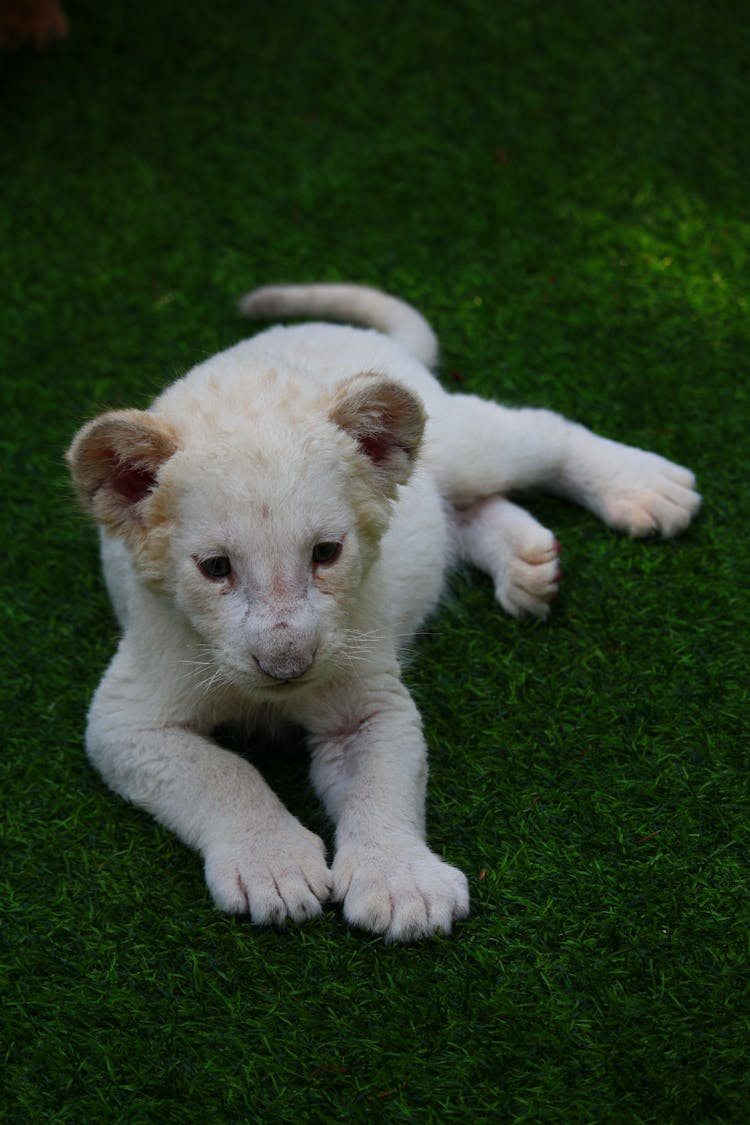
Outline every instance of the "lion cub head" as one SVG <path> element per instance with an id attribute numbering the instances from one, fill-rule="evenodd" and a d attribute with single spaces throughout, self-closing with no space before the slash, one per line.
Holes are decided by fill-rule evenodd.
<path id="1" fill-rule="evenodd" d="M 139 583 L 157 591 L 192 628 L 198 642 L 224 678 L 261 695 L 320 682 L 335 671 L 363 614 L 360 594 L 365 577 L 377 556 L 398 487 L 408 481 L 421 443 L 425 417 L 420 402 L 397 382 L 374 374 L 360 374 L 325 392 L 299 377 L 271 372 L 265 378 L 224 386 L 221 379 L 175 383 L 148 411 L 122 410 L 103 414 L 79 430 L 66 456 L 78 494 L 101 528 L 125 544 Z"/>

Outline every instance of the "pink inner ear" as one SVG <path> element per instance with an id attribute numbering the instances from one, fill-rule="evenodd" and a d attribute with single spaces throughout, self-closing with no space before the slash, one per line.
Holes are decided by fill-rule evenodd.
<path id="1" fill-rule="evenodd" d="M 155 474 L 149 469 L 144 466 L 139 466 L 126 463 L 117 467 L 110 478 L 110 486 L 114 492 L 121 496 L 130 503 L 136 503 L 153 490 L 156 482 Z"/>
<path id="2" fill-rule="evenodd" d="M 377 464 L 381 463 L 387 459 L 388 455 L 392 452 L 393 444 L 392 440 L 382 433 L 373 433 L 369 434 L 360 434 L 357 438 L 358 444 L 362 450 L 371 460 Z"/>

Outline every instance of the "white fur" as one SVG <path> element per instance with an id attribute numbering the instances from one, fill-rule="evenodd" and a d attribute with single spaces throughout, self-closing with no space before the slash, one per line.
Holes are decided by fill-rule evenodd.
<path id="1" fill-rule="evenodd" d="M 438 354 L 432 330 L 418 313 L 394 298 L 356 286 L 302 286 L 264 289 L 241 302 L 249 316 L 314 314 L 359 320 L 391 333 L 325 324 L 273 328 L 202 363 L 165 391 L 148 412 L 113 412 L 82 428 L 68 454 L 78 490 L 101 524 L 104 573 L 122 631 L 120 646 L 92 701 L 87 730 L 87 752 L 111 787 L 152 814 L 204 855 L 207 884 L 218 907 L 276 925 L 317 915 L 328 898 L 341 903 L 347 920 L 395 941 L 446 932 L 470 907 L 466 878 L 427 849 L 424 836 L 426 756 L 419 715 L 399 675 L 398 652 L 438 602 L 446 568 L 460 557 L 491 574 L 499 602 L 512 615 L 546 616 L 559 579 L 556 538 L 504 495 L 519 488 L 545 488 L 584 504 L 612 526 L 633 535 L 684 531 L 700 504 L 690 472 L 655 455 L 608 441 L 546 410 L 511 410 L 471 396 L 447 395 L 426 368 Z M 323 843 L 284 808 L 249 761 L 218 746 L 211 736 L 216 724 L 233 721 L 271 726 L 293 721 L 308 730 L 312 780 L 336 826 L 334 858 L 329 871 Z M 228 558 L 232 573 L 211 578 L 200 567 Z M 344 544 L 339 557 L 316 562 L 325 544 Z"/>

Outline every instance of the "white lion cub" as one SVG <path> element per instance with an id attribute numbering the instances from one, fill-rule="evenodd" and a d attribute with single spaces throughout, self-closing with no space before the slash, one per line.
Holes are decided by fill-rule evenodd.
<path id="1" fill-rule="evenodd" d="M 363 323 L 369 329 L 320 324 L 273 328 L 200 364 L 164 392 L 149 409 L 107 412 L 80 429 L 67 455 L 77 491 L 100 526 L 104 574 L 123 633 L 119 648 L 92 701 L 87 728 L 87 753 L 112 788 L 153 815 L 204 856 L 207 885 L 218 907 L 269 924 L 317 916 L 328 899 L 341 903 L 347 921 L 393 940 L 410 940 L 449 930 L 470 909 L 467 880 L 426 847 L 424 824 L 426 754 L 419 714 L 399 675 L 399 649 L 437 604 L 448 565 L 466 559 L 491 575 L 500 604 L 512 615 L 546 616 L 559 579 L 556 537 L 504 496 L 520 488 L 543 487 L 586 505 L 612 527 L 631 535 L 674 535 L 684 530 L 700 505 L 692 473 L 653 454 L 617 444 L 545 410 L 508 409 L 476 397 L 446 393 L 428 371 L 437 359 L 436 339 L 426 321 L 408 305 L 374 290 L 345 284 L 261 288 L 240 305 L 252 317 L 311 315 Z M 249 761 L 220 747 L 211 737 L 218 724 L 236 721 L 261 727 L 281 720 L 300 725 L 308 732 L 312 781 L 336 827 L 332 867 L 322 841 L 287 811 Z"/>

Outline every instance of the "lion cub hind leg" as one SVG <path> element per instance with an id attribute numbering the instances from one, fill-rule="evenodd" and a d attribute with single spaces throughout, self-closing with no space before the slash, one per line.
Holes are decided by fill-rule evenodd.
<path id="1" fill-rule="evenodd" d="M 506 408 L 475 396 L 451 395 L 431 411 L 425 455 L 443 496 L 457 509 L 470 508 L 477 496 L 504 495 L 521 490 L 538 489 L 564 497 L 589 509 L 611 527 L 633 537 L 660 535 L 666 538 L 683 533 L 702 504 L 692 472 L 653 453 L 607 439 L 550 411 L 532 408 Z"/>
<path id="2" fill-rule="evenodd" d="M 531 514 L 505 498 L 492 496 L 456 513 L 455 519 L 460 557 L 486 573 L 493 579 L 497 599 L 506 612 L 517 619 L 528 615 L 545 619 L 557 592 L 561 574 L 559 559 L 560 546 L 554 534 L 539 523 Z"/>

